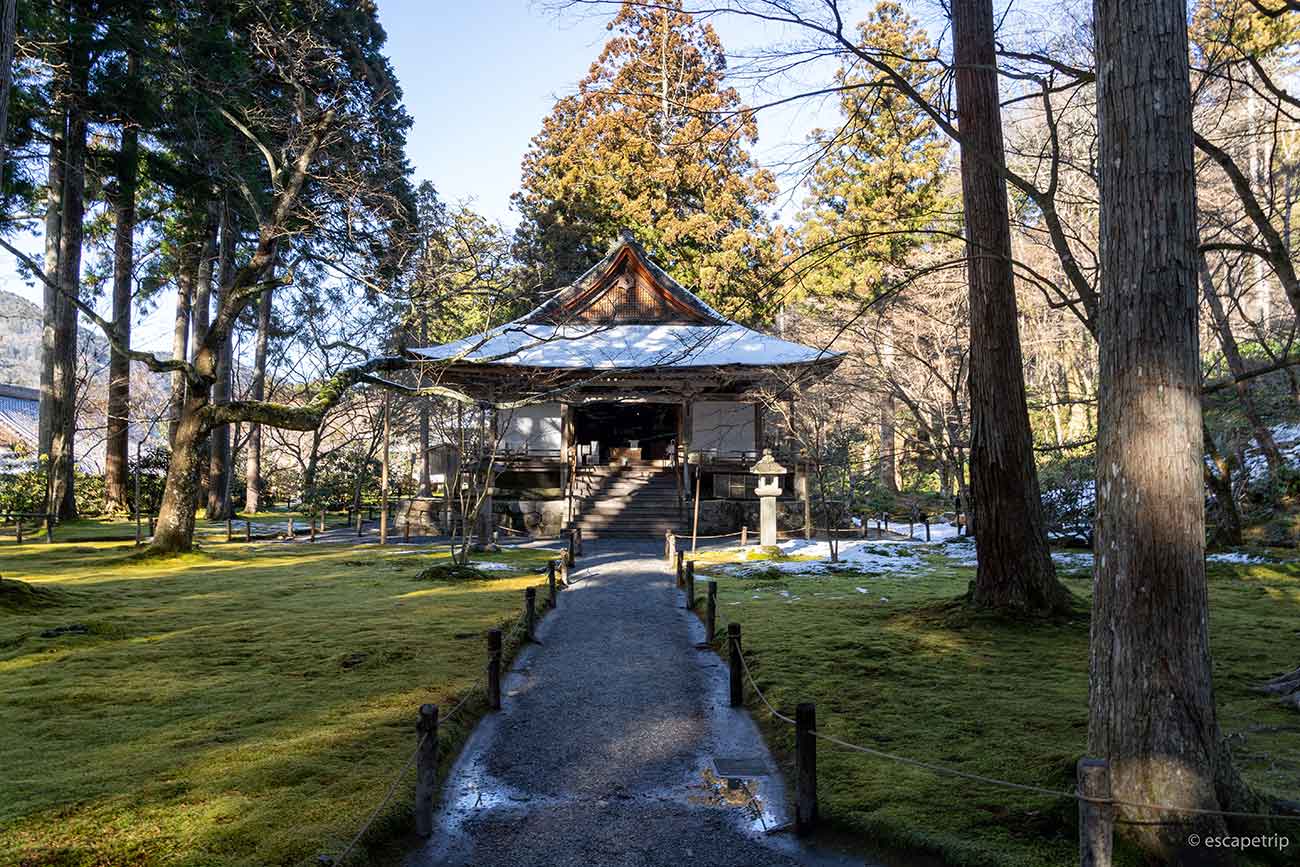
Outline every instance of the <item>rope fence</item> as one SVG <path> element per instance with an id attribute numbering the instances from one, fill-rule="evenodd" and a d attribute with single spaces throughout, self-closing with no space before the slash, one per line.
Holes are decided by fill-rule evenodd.
<path id="1" fill-rule="evenodd" d="M 728 628 L 732 706 L 743 706 L 743 686 L 747 683 L 771 717 L 794 727 L 796 731 L 796 788 L 795 822 L 797 834 L 807 834 L 816 818 L 815 740 L 821 740 L 849 751 L 942 775 L 985 785 L 1056 799 L 1072 800 L 1079 805 L 1082 864 L 1110 864 L 1115 808 L 1190 816 L 1215 816 L 1227 818 L 1293 822 L 1300 821 L 1300 815 L 1201 808 L 1131 801 L 1110 797 L 1109 765 L 1105 760 L 1084 757 L 1078 763 L 1079 790 L 1072 791 L 1010 781 L 958 769 L 853 743 L 819 730 L 815 725 L 815 704 L 800 704 L 795 719 L 777 709 L 758 684 L 741 647 L 741 628 L 734 622 Z M 713 633 L 712 622 L 706 624 L 709 635 Z M 710 605 L 709 621 L 715 613 Z"/>

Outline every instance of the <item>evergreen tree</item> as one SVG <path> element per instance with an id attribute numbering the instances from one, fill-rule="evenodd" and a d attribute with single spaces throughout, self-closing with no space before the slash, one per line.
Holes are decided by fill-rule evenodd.
<path id="1" fill-rule="evenodd" d="M 898 90 L 884 73 L 855 65 L 839 69 L 834 83 L 841 89 L 840 110 L 843 120 L 835 130 L 816 129 L 810 138 L 817 153 L 799 239 L 810 264 L 803 285 L 814 292 L 850 296 L 876 295 L 888 268 L 899 265 L 926 239 L 919 233 L 951 206 L 942 193 L 947 145 L 930 117 L 912 100 Z M 896 69 L 922 93 L 932 97 L 935 87 L 930 81 L 934 71 L 924 61 L 933 51 L 921 26 L 895 2 L 880 2 L 858 28 L 863 48 L 901 58 Z"/>
<path id="2" fill-rule="evenodd" d="M 627 228 L 673 276 L 734 316 L 762 315 L 762 272 L 776 260 L 776 241 L 761 209 L 775 198 L 776 186 L 772 174 L 759 168 L 747 149 L 756 139 L 756 122 L 735 90 L 725 85 L 726 55 L 712 26 L 696 21 L 674 0 L 652 8 L 626 3 L 608 26 L 614 34 L 575 93 L 559 100 L 524 158 L 522 187 L 513 200 L 522 217 L 517 239 L 519 256 L 537 269 L 543 286 L 563 285 L 598 260 L 622 228 Z"/>

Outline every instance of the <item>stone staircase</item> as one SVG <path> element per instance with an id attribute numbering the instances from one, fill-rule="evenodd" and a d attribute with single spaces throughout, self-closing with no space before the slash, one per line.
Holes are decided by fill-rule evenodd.
<path id="1" fill-rule="evenodd" d="M 575 480 L 575 504 L 577 516 L 573 526 L 579 527 L 586 538 L 663 538 L 665 531 L 679 532 L 684 522 L 680 517 L 677 486 L 671 466 L 665 461 L 638 461 L 627 464 L 587 466 L 581 467 Z"/>

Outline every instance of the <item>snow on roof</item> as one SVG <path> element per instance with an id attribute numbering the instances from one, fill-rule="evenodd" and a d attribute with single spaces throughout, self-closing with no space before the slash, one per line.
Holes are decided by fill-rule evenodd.
<path id="1" fill-rule="evenodd" d="M 535 310 L 511 322 L 449 344 L 410 350 L 414 355 L 431 360 L 556 369 L 628 369 L 795 365 L 837 359 L 842 353 L 806 346 L 755 331 L 723 316 L 661 270 L 627 232 L 623 232 L 600 262 Z M 613 303 L 599 309 L 606 312 L 593 317 L 596 302 L 607 295 Z"/>
<path id="2" fill-rule="evenodd" d="M 417 355 L 432 360 L 452 360 L 557 369 L 642 369 L 660 367 L 765 366 L 807 363 L 836 358 L 840 353 L 813 348 L 757 332 L 737 324 L 714 326 L 634 324 L 556 326 L 513 322 L 481 334 L 440 346 L 411 350 Z"/>

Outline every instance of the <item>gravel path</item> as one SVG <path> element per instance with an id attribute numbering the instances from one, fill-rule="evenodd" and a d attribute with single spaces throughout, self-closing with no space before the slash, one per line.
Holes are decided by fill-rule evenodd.
<path id="1" fill-rule="evenodd" d="M 527 867 L 680 865 L 684 862 L 742 867 L 769 865 L 863 864 L 863 860 L 810 851 L 787 833 L 764 833 L 789 821 L 783 781 L 749 714 L 727 707 L 725 666 L 715 653 L 695 648 L 704 632 L 653 550 L 624 548 L 619 551 L 589 552 L 574 575 L 575 585 L 560 595 L 560 610 L 546 617 L 538 634 L 541 644 L 522 653 L 504 684 L 503 712 L 486 717 L 470 739 L 447 780 L 433 838 L 407 859 L 407 866 L 458 865 Z M 742 779 L 745 788 L 732 788 L 714 776 L 714 757 L 752 760 L 765 775 Z"/>

